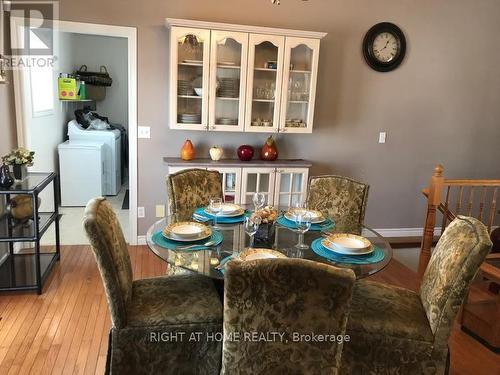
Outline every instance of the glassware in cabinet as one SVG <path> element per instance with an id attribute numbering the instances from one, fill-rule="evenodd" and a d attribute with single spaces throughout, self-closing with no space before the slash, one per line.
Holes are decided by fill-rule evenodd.
<path id="1" fill-rule="evenodd" d="M 262 132 L 276 132 L 278 128 L 280 111 L 281 85 L 283 73 L 282 65 L 283 63 L 284 37 L 278 36 L 254 34 L 250 34 L 249 39 L 249 44 L 247 84 L 247 98 L 245 124 L 245 131 Z"/>
<path id="2" fill-rule="evenodd" d="M 283 94 L 280 119 L 280 131 L 285 132 L 304 133 L 308 133 L 312 132 L 315 99 L 319 51 L 319 40 L 301 38 L 287 37 L 285 43 Z"/>

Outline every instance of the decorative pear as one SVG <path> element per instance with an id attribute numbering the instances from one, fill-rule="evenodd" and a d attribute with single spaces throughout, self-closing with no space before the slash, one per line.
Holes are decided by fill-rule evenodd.
<path id="1" fill-rule="evenodd" d="M 263 147 L 262 147 L 260 156 L 261 160 L 272 161 L 276 160 L 278 156 L 278 150 L 276 145 L 272 137 L 273 136 L 269 136 L 266 141 Z"/>
<path id="2" fill-rule="evenodd" d="M 188 161 L 193 159 L 195 154 L 194 146 L 193 145 L 191 141 L 192 140 L 187 139 L 184 143 L 181 149 L 181 159 L 184 160 Z"/>

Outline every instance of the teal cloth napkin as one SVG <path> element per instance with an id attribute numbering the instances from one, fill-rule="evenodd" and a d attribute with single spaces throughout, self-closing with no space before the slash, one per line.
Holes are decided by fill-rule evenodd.
<path id="1" fill-rule="evenodd" d="M 334 228 L 335 224 L 331 219 L 327 218 L 326 220 L 321 223 L 316 223 L 311 225 L 310 231 L 325 231 Z M 283 216 L 279 216 L 277 220 L 277 224 L 290 229 L 297 229 L 296 224 L 292 221 L 288 219 Z"/>
<path id="2" fill-rule="evenodd" d="M 211 237 L 201 240 L 190 242 L 177 241 L 168 239 L 163 235 L 161 230 L 157 232 L 152 235 L 152 241 L 157 245 L 164 248 L 174 250 L 181 246 L 186 246 L 193 245 L 198 243 L 201 245 L 184 250 L 186 251 L 198 251 L 208 249 L 203 244 L 209 241 L 213 241 L 215 243 L 209 247 L 215 247 L 223 242 L 223 235 L 218 231 L 212 231 Z"/>
<path id="3" fill-rule="evenodd" d="M 318 255 L 334 262 L 352 264 L 363 265 L 377 263 L 383 260 L 385 256 L 384 251 L 380 248 L 374 245 L 374 250 L 372 253 L 364 255 L 355 255 L 355 256 L 340 254 L 335 253 L 327 249 L 321 244 L 322 238 L 318 238 L 311 243 L 311 249 Z"/>
<path id="4" fill-rule="evenodd" d="M 200 207 L 195 210 L 193 215 L 193 219 L 200 222 L 206 222 L 214 220 L 215 216 L 210 214 L 205 211 L 205 207 Z M 218 216 L 216 221 L 220 224 L 225 224 L 240 223 L 244 221 L 246 216 L 250 215 L 249 211 L 245 210 L 245 213 L 239 216 L 231 217 L 226 217 Z"/>
<path id="5" fill-rule="evenodd" d="M 225 266 L 229 261 L 238 257 L 236 254 L 232 254 L 222 259 L 217 267 L 218 267 L 217 269 L 220 273 L 224 274 L 225 272 Z"/>

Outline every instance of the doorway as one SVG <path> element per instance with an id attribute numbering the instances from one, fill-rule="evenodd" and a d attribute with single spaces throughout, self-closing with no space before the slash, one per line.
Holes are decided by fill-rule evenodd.
<path id="1" fill-rule="evenodd" d="M 87 243 L 81 224 L 85 200 L 83 192 L 98 191 L 89 195 L 105 195 L 117 214 L 127 240 L 132 246 L 137 244 L 137 56 L 136 28 L 63 21 L 58 21 L 55 27 L 54 51 L 57 61 L 52 70 L 27 68 L 14 71 L 14 81 L 18 145 L 36 151 L 35 163 L 31 170 L 42 172 L 56 171 L 60 174 L 61 208 L 61 245 Z M 59 100 L 58 79 L 79 70 L 84 63 L 89 71 L 99 71 L 101 65 L 106 66 L 113 81 L 111 87 L 106 87 L 104 98 L 101 90 L 94 96 L 76 100 Z M 12 17 L 11 22 L 12 45 L 16 45 L 24 30 L 24 19 Z M 54 204 L 49 197 L 42 197 L 42 206 Z M 102 167 L 102 173 L 94 171 Z M 77 118 L 77 113 L 86 115 Z M 88 168 L 93 161 L 95 167 Z M 93 122 L 88 128 L 87 122 Z"/>

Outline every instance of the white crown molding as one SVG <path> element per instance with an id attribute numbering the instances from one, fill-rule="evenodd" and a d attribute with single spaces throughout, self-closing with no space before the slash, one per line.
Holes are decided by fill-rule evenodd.
<path id="1" fill-rule="evenodd" d="M 229 31 L 244 32 L 260 34 L 283 35 L 283 36 L 296 37 L 320 39 L 324 38 L 328 34 L 323 32 L 297 30 L 265 27 L 246 25 L 230 24 L 213 22 L 193 20 L 170 18 L 165 18 L 165 27 L 170 28 L 173 26 L 179 27 L 194 28 Z"/>

